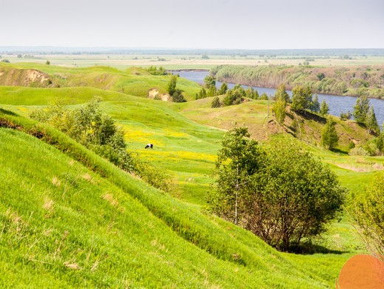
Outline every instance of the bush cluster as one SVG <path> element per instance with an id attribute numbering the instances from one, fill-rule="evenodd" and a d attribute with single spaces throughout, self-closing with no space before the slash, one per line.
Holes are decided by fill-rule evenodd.
<path id="1" fill-rule="evenodd" d="M 119 128 L 111 117 L 101 111 L 100 106 L 100 99 L 95 99 L 81 107 L 71 110 L 65 108 L 59 105 L 37 110 L 31 113 L 31 118 L 47 123 L 55 127 L 86 147 L 108 160 L 120 168 L 130 173 L 135 173 L 152 185 L 167 191 L 170 187 L 169 177 L 136 158 L 132 154 L 127 151 L 127 146 L 124 140 L 124 134 L 121 128 Z"/>

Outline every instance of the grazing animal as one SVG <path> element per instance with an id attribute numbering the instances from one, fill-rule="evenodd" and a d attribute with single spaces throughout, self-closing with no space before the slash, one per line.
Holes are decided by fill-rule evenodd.
<path id="1" fill-rule="evenodd" d="M 148 148 L 153 149 L 153 144 L 147 144 L 145 147 L 146 150 Z"/>

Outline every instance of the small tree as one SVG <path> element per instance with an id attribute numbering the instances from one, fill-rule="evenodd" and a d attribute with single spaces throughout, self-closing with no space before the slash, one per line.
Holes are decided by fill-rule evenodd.
<path id="1" fill-rule="evenodd" d="M 366 124 L 367 115 L 369 111 L 370 105 L 369 100 L 366 96 L 362 96 L 358 98 L 354 107 L 354 110 L 353 115 L 355 119 L 358 123 L 365 124 Z"/>
<path id="2" fill-rule="evenodd" d="M 311 87 L 296 86 L 293 88 L 292 101 L 292 109 L 296 111 L 301 111 L 305 110 L 309 108 L 312 100 L 312 92 L 310 88 Z"/>
<path id="3" fill-rule="evenodd" d="M 227 91 L 226 95 L 223 100 L 223 104 L 226 106 L 240 104 L 243 100 L 244 95 L 245 97 L 245 92 L 243 88 L 240 86 L 236 86 L 232 89 Z"/>
<path id="4" fill-rule="evenodd" d="M 215 96 L 217 94 L 217 90 L 215 86 L 210 86 L 212 87 L 209 87 L 207 94 L 207 96 Z"/>
<path id="5" fill-rule="evenodd" d="M 217 108 L 221 106 L 220 100 L 218 96 L 215 96 L 212 101 L 211 103 L 211 107 L 213 108 Z"/>
<path id="6" fill-rule="evenodd" d="M 272 109 L 275 115 L 275 117 L 278 123 L 283 124 L 286 116 L 286 103 L 284 100 L 280 100 L 280 99 L 274 102 Z"/>
<path id="7" fill-rule="evenodd" d="M 301 240 L 324 232 L 326 224 L 335 217 L 340 210 L 344 199 L 344 189 L 341 188 L 336 176 L 318 160 L 309 153 L 305 151 L 295 142 L 284 139 L 279 139 L 274 141 L 267 151 L 267 159 L 265 165 L 255 174 L 253 186 L 253 194 L 251 195 L 246 227 L 271 245 L 285 251 L 292 249 L 299 245 Z"/>
<path id="8" fill-rule="evenodd" d="M 380 128 L 377 122 L 377 121 L 373 106 L 371 106 L 368 112 L 366 119 L 366 125 L 368 129 L 371 133 L 378 134 L 380 133 Z"/>
<path id="9" fill-rule="evenodd" d="M 50 65 L 50 61 L 48 59 L 46 62 L 46 65 Z"/>
<path id="10" fill-rule="evenodd" d="M 322 134 L 321 141 L 323 146 L 328 149 L 331 150 L 335 148 L 337 146 L 339 138 L 338 137 L 335 126 L 336 124 L 332 118 L 330 116 L 327 120 L 327 122 L 323 129 Z"/>
<path id="11" fill-rule="evenodd" d="M 175 89 L 174 94 L 173 92 L 172 98 L 173 102 L 186 102 L 186 100 L 183 95 L 182 92 L 183 91 L 179 89 Z"/>
<path id="12" fill-rule="evenodd" d="M 325 78 L 325 74 L 323 73 L 318 73 L 317 76 L 318 80 L 320 81 L 324 79 Z"/>
<path id="13" fill-rule="evenodd" d="M 320 114 L 324 116 L 328 114 L 329 112 L 329 107 L 326 101 L 323 100 L 320 107 Z"/>
<path id="14" fill-rule="evenodd" d="M 214 77 L 215 76 L 209 75 L 204 78 L 204 84 L 207 89 L 211 89 L 209 88 L 214 87 L 216 86 L 216 81 Z"/>
<path id="15" fill-rule="evenodd" d="M 176 90 L 177 80 L 177 76 L 173 75 L 172 74 L 170 81 L 169 81 L 167 90 L 170 95 L 173 96 L 173 95 Z"/>
<path id="16" fill-rule="evenodd" d="M 344 121 L 351 119 L 352 115 L 349 111 L 346 113 L 341 113 L 340 116 L 341 120 L 345 120 Z"/>
<path id="17" fill-rule="evenodd" d="M 198 99 L 202 99 L 207 97 L 207 92 L 205 88 L 203 86 L 197 95 L 196 93 L 196 100 Z"/>
<path id="18" fill-rule="evenodd" d="M 287 92 L 286 93 L 286 88 L 284 84 L 280 84 L 277 89 L 274 96 L 275 100 L 281 100 L 287 103 L 290 101 L 290 98 Z"/>
<path id="19" fill-rule="evenodd" d="M 354 196 L 351 200 L 352 203 L 351 208 L 354 218 L 362 231 L 362 236 L 368 248 L 372 252 L 384 261 L 384 209 L 384 176 L 382 174 L 377 177 L 367 189 L 365 193 Z"/>
<path id="20" fill-rule="evenodd" d="M 320 104 L 318 99 L 318 95 L 316 93 L 312 99 L 311 106 L 310 105 L 310 110 L 317 113 L 320 112 Z"/>
<path id="21" fill-rule="evenodd" d="M 218 95 L 223 95 L 227 92 L 228 88 L 228 87 L 226 83 L 222 83 L 222 84 L 218 92 Z"/>
<path id="22" fill-rule="evenodd" d="M 259 148 L 256 141 L 249 139 L 249 134 L 247 128 L 236 128 L 227 132 L 222 142 L 222 147 L 218 154 L 218 159 L 216 164 L 218 177 L 216 184 L 216 192 L 211 195 L 210 201 L 213 211 L 236 224 L 247 214 L 246 209 L 246 202 L 251 182 L 250 177 L 262 166 L 263 153 Z"/>

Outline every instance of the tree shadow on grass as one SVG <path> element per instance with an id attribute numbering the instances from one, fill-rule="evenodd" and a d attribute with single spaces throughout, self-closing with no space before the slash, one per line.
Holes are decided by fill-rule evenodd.
<path id="1" fill-rule="evenodd" d="M 329 249 L 323 246 L 309 243 L 304 243 L 299 245 L 293 246 L 291 246 L 288 252 L 293 253 L 305 255 L 322 254 L 335 254 L 339 255 L 342 254 L 349 253 L 349 251 L 345 251 L 335 250 Z"/>
<path id="2" fill-rule="evenodd" d="M 347 155 L 348 155 L 348 152 L 345 151 L 337 148 L 334 148 L 330 150 L 333 152 L 338 153 L 340 154 Z"/>
<path id="3" fill-rule="evenodd" d="M 11 111 L 10 111 L 0 108 L 0 113 L 8 115 L 16 116 L 17 114 Z"/>

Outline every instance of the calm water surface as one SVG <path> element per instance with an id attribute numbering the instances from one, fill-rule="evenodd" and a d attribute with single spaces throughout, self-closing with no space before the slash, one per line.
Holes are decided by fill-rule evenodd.
<path id="1" fill-rule="evenodd" d="M 330 114 L 337 116 L 340 116 L 341 113 L 349 111 L 352 113 L 353 111 L 353 107 L 356 102 L 356 97 L 348 96 L 340 96 L 334 95 L 318 94 L 320 104 L 324 100 L 329 104 L 330 110 Z M 209 73 L 209 71 L 176 71 L 173 73 L 178 74 L 182 77 L 196 82 L 202 85 L 204 79 Z M 374 108 L 379 125 L 383 124 L 384 120 L 384 100 L 374 99 L 370 99 L 370 103 L 374 106 Z M 265 93 L 270 96 L 274 95 L 275 89 L 271 88 L 257 87 L 253 87 L 260 94 Z M 228 87 L 232 88 L 235 84 L 228 83 Z M 220 88 L 221 82 L 217 82 L 217 86 Z M 286 92 L 291 95 L 291 90 Z M 248 88 L 248 86 L 243 85 L 244 88 Z"/>

